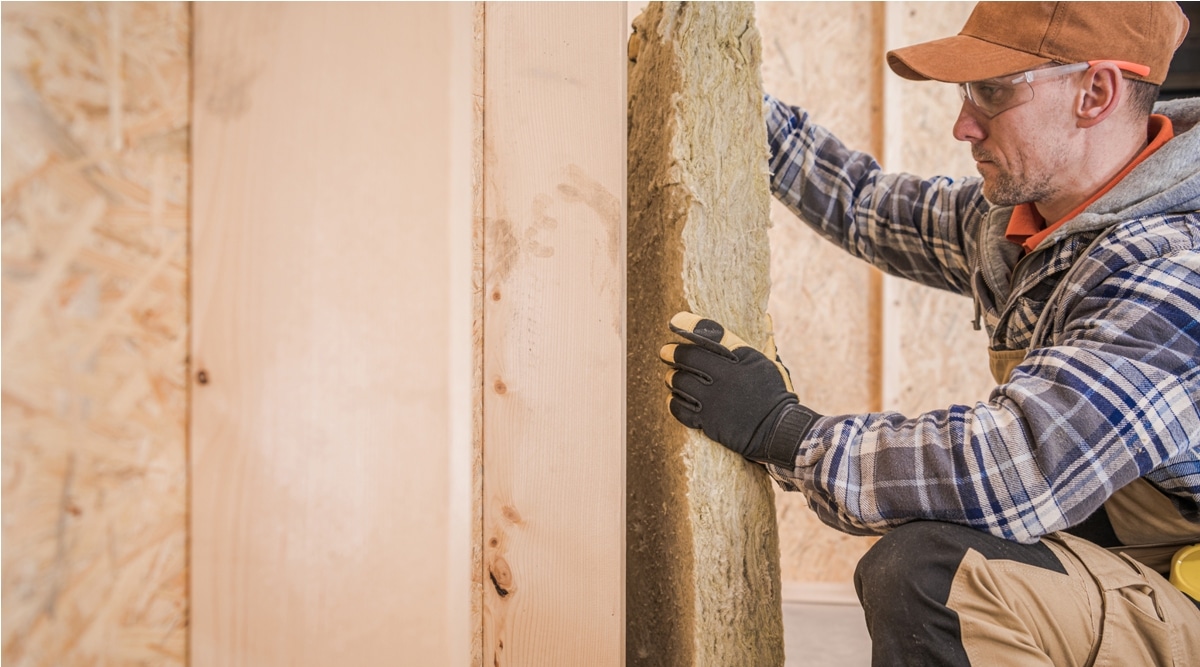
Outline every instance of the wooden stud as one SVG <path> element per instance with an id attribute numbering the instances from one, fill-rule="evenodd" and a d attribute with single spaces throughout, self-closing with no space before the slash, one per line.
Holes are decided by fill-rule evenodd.
<path id="1" fill-rule="evenodd" d="M 193 367 L 205 374 L 192 387 L 192 665 L 465 664 L 470 658 L 471 326 L 472 8 L 465 4 L 311 4 L 216 4 L 195 6 Z"/>
<path id="2" fill-rule="evenodd" d="M 624 614 L 625 172 L 625 42 L 627 27 L 624 3 L 497 3 L 486 6 L 484 210 L 486 238 L 484 300 L 484 665 L 620 665 L 624 658 Z"/>

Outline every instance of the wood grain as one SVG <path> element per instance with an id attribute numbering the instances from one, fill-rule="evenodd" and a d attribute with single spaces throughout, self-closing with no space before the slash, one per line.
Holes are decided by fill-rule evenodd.
<path id="1" fill-rule="evenodd" d="M 624 610 L 625 172 L 625 5 L 621 3 L 496 3 L 487 5 L 485 25 L 485 140 L 484 497 L 484 665 L 619 665 L 624 655 Z"/>
<path id="2" fill-rule="evenodd" d="M 220 665 L 465 664 L 469 659 L 471 428 L 471 156 L 472 10 L 468 4 L 271 4 L 201 4 L 195 7 L 193 240 L 192 571 L 192 666 Z"/>
<path id="3" fill-rule="evenodd" d="M 470 529 L 471 534 L 470 649 L 469 664 L 473 667 L 483 667 L 483 593 L 485 585 L 483 559 L 483 404 L 484 388 L 483 384 L 484 272 L 484 249 L 485 241 L 483 181 L 484 177 L 483 153 L 484 143 L 486 2 L 480 0 L 472 3 L 472 49 L 471 58 L 472 80 L 472 147 L 471 182 L 472 204 L 471 249 L 472 334 L 471 461 L 471 506 Z"/>
<path id="4" fill-rule="evenodd" d="M 187 636 L 186 461 L 187 247 L 189 9 L 184 3 L 4 3 L 3 8 L 3 596 L 3 661 L 4 665 L 185 664 Z"/>

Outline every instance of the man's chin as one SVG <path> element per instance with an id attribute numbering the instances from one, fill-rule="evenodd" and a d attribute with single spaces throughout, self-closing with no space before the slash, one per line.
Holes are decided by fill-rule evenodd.
<path id="1" fill-rule="evenodd" d="M 985 175 L 982 187 L 982 192 L 985 199 L 993 205 L 998 206 L 1013 206 L 1023 202 L 1018 198 L 1013 196 L 1013 193 L 1009 190 L 998 186 L 993 179 L 988 179 Z"/>

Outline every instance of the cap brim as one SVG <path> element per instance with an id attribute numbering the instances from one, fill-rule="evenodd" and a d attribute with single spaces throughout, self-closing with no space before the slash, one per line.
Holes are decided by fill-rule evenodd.
<path id="1" fill-rule="evenodd" d="M 887 53 L 887 63 L 897 75 L 909 80 L 934 80 L 952 83 L 960 83 L 985 79 L 1026 70 L 1051 62 L 1051 59 L 1013 49 L 965 35 L 956 35 L 945 38 L 897 49 Z"/>

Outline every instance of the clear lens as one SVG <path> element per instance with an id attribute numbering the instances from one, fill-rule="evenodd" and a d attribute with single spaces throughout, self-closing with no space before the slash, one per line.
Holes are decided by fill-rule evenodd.
<path id="1" fill-rule="evenodd" d="M 1015 79 L 1011 76 L 997 78 L 959 84 L 959 91 L 962 98 L 968 100 L 984 114 L 990 118 L 1002 112 L 1030 101 L 1035 97 L 1032 85 L 1023 79 Z"/>

